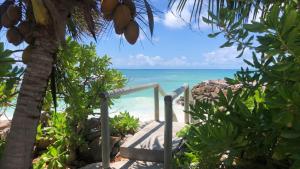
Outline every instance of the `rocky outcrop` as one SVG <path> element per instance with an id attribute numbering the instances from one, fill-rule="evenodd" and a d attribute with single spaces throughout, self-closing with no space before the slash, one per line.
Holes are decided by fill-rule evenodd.
<path id="1" fill-rule="evenodd" d="M 219 97 L 219 92 L 221 91 L 226 95 L 229 88 L 234 92 L 241 88 L 243 86 L 240 84 L 234 85 L 230 85 L 224 80 L 207 80 L 209 81 L 204 81 L 198 84 L 191 89 L 191 92 L 193 100 L 202 101 L 214 101 L 218 99 Z M 182 105 L 184 104 L 184 99 L 183 97 L 179 97 L 181 98 L 176 102 Z"/>
<path id="2" fill-rule="evenodd" d="M 224 80 L 209 80 L 200 83 L 192 88 L 192 91 L 191 91 L 193 99 L 195 100 L 202 101 L 206 100 L 207 101 L 213 101 L 218 99 L 219 97 L 219 93 L 221 90 L 224 94 L 225 95 L 227 94 L 227 90 L 230 89 L 234 92 L 241 88 L 242 86 L 241 84 L 235 85 L 230 85 Z"/>

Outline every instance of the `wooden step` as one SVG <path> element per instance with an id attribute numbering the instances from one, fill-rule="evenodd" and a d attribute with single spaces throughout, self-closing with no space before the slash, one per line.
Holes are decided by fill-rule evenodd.
<path id="1" fill-rule="evenodd" d="M 154 162 L 161 162 L 161 164 L 164 160 L 164 122 L 157 122 L 155 121 L 149 124 L 140 131 L 136 133 L 133 137 L 129 138 L 125 143 L 121 145 L 120 150 L 120 154 L 122 157 L 127 158 L 132 160 L 136 160 Z M 176 137 L 176 133 L 182 129 L 185 125 L 184 123 L 173 122 L 173 150 L 174 150 L 178 147 L 181 142 L 181 138 Z"/>
<path id="2" fill-rule="evenodd" d="M 113 163 L 110 164 L 110 168 L 113 169 L 162 169 L 163 167 L 163 163 L 147 162 L 141 161 L 125 160 L 126 161 L 121 161 Z M 94 163 L 81 168 L 79 169 L 101 169 L 102 167 L 101 163 Z"/>

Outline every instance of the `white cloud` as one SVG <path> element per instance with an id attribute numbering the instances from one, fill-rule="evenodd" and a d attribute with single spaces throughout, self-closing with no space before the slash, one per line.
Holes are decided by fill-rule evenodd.
<path id="1" fill-rule="evenodd" d="M 235 58 L 239 55 L 239 53 L 236 49 L 236 46 L 232 46 L 232 47 L 223 48 L 219 48 L 213 51 L 209 52 L 203 54 L 203 61 L 201 64 L 201 65 L 206 67 L 208 66 L 212 68 L 235 68 L 246 67 L 246 65 L 243 61 L 243 59 L 249 59 L 250 57 L 250 52 L 249 50 L 245 50 L 243 58 L 239 58 Z"/>
<path id="2" fill-rule="evenodd" d="M 142 54 L 132 55 L 128 57 L 113 57 L 113 63 L 114 67 L 121 68 L 177 68 L 198 69 L 238 69 L 241 67 L 245 67 L 247 66 L 243 61 L 243 58 L 245 59 L 251 60 L 250 57 L 250 51 L 244 51 L 244 57 L 242 58 L 235 58 L 238 56 L 239 52 L 236 51 L 236 46 L 225 48 L 218 48 L 215 50 L 193 57 L 180 56 L 174 57 L 163 57 L 158 55 L 156 56 L 150 56 Z"/>
<path id="3" fill-rule="evenodd" d="M 175 16 L 175 14 L 171 11 L 169 11 L 165 14 L 163 22 L 165 26 L 172 28 L 181 28 L 187 26 L 187 23 L 181 18 L 177 16 Z"/>
<path id="4" fill-rule="evenodd" d="M 115 67 L 128 68 L 175 68 L 185 67 L 189 65 L 188 59 L 184 56 L 168 58 L 159 56 L 149 56 L 142 54 L 139 54 L 131 56 L 124 58 L 113 58 L 113 63 Z"/>
<path id="5" fill-rule="evenodd" d="M 179 15 L 176 9 L 178 4 L 174 4 L 172 8 L 164 14 L 163 23 L 167 27 L 176 29 L 181 28 L 188 26 L 191 26 L 191 28 L 197 28 L 204 29 L 209 28 L 209 25 L 208 25 L 201 20 L 203 19 L 201 19 L 199 24 L 193 23 L 195 24 L 190 25 L 189 23 L 194 2 L 193 0 L 187 0 L 186 4 L 184 8 Z M 206 11 L 205 8 L 207 8 L 205 4 L 202 10 L 202 11 Z M 200 18 L 202 18 L 203 14 L 201 14 Z"/>

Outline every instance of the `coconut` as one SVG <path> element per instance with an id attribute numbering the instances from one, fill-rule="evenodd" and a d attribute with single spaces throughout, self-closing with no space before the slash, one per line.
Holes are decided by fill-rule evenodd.
<path id="1" fill-rule="evenodd" d="M 125 5 L 129 8 L 131 12 L 131 16 L 134 17 L 137 15 L 136 11 L 136 7 L 133 1 L 131 0 L 124 0 L 123 4 L 124 2 L 124 6 Z"/>
<path id="2" fill-rule="evenodd" d="M 23 42 L 23 38 L 21 34 L 18 30 L 17 28 L 13 27 L 14 28 L 10 28 L 7 32 L 6 37 L 9 43 L 11 43 L 15 45 L 16 46 L 17 46 L 21 43 Z"/>
<path id="3" fill-rule="evenodd" d="M 11 21 L 7 15 L 7 13 L 4 13 L 1 18 L 1 23 L 4 27 L 9 28 L 13 26 L 14 24 L 14 22 L 12 20 Z"/>
<path id="4" fill-rule="evenodd" d="M 3 2 L 0 6 L 0 14 L 3 15 L 6 11 L 9 6 L 15 3 L 11 0 L 7 0 Z"/>
<path id="5" fill-rule="evenodd" d="M 137 22 L 135 21 L 131 21 L 127 27 L 126 28 L 124 34 L 127 41 L 131 44 L 135 44 L 139 36 L 139 26 Z"/>
<path id="6" fill-rule="evenodd" d="M 32 35 L 32 33 L 30 33 L 24 37 L 25 42 L 28 44 L 33 44 L 35 39 L 34 38 Z"/>
<path id="7" fill-rule="evenodd" d="M 28 64 L 30 61 L 30 57 L 32 52 L 32 48 L 30 45 L 26 47 L 22 54 L 22 60 L 24 64 Z"/>
<path id="8" fill-rule="evenodd" d="M 116 25 L 115 23 L 114 25 L 115 33 L 119 35 L 123 34 L 124 33 L 124 29 L 119 29 Z"/>
<path id="9" fill-rule="evenodd" d="M 121 5 L 117 7 L 114 13 L 114 17 L 113 19 L 115 26 L 118 30 L 124 30 L 129 23 L 130 23 L 131 17 L 130 9 L 125 5 Z"/>
<path id="10" fill-rule="evenodd" d="M 24 37 L 29 34 L 32 30 L 31 31 L 32 27 L 32 24 L 28 21 L 24 21 L 22 22 L 18 25 L 18 29 L 19 31 L 23 36 Z"/>
<path id="11" fill-rule="evenodd" d="M 9 17 L 10 20 L 14 21 L 18 21 L 20 20 L 22 16 L 21 12 L 21 8 L 15 5 L 10 5 L 7 10 L 6 12 L 8 17 Z"/>
<path id="12" fill-rule="evenodd" d="M 102 0 L 101 6 L 101 10 L 104 15 L 105 16 L 112 15 L 113 12 L 117 6 L 119 2 L 117 1 L 119 0 Z"/>
<path id="13" fill-rule="evenodd" d="M 112 21 L 113 19 L 113 14 L 111 13 L 105 13 L 107 14 L 103 13 L 103 18 L 108 21 Z"/>

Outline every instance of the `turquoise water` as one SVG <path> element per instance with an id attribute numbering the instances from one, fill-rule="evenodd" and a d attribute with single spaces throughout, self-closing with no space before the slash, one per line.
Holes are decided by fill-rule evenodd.
<path id="1" fill-rule="evenodd" d="M 131 69 L 122 69 L 120 70 L 128 80 L 127 86 L 132 86 L 142 84 L 155 82 L 160 84 L 165 91 L 169 92 L 177 88 L 187 82 L 191 87 L 198 83 L 205 80 L 219 79 L 223 79 L 225 77 L 232 77 L 236 70 L 221 69 L 215 70 L 217 69 L 189 69 L 185 70 L 179 69 L 139 69 L 135 70 Z M 139 92 L 128 96 L 130 97 L 143 96 L 150 96 L 154 92 L 145 91 L 143 92 Z"/>
<path id="2" fill-rule="evenodd" d="M 203 81 L 207 80 L 218 79 L 222 79 L 225 77 L 232 77 L 237 70 L 206 70 L 202 69 L 192 70 L 190 69 L 186 70 L 178 69 L 174 70 L 166 69 L 158 69 L 152 70 L 146 69 L 138 70 L 129 69 L 125 70 L 120 70 L 125 76 L 128 80 L 127 86 L 134 86 L 142 84 L 151 83 L 159 83 L 165 92 L 170 92 L 183 85 L 184 83 L 188 83 L 191 87 Z M 111 109 L 111 115 L 126 110 L 143 121 L 145 121 L 153 119 L 154 106 L 153 89 L 149 89 L 147 90 L 131 94 L 124 96 L 117 100 L 115 100 L 115 105 Z M 184 116 L 182 111 L 183 107 L 179 105 L 174 104 L 174 110 L 177 117 L 179 121 L 182 121 Z M 163 102 L 163 97 L 160 97 L 160 112 L 164 111 Z M 160 113 L 160 117 L 163 121 L 164 117 L 164 114 Z"/>
<path id="3" fill-rule="evenodd" d="M 204 80 L 221 79 L 225 77 L 232 77 L 236 70 L 220 70 L 222 69 L 214 70 L 204 70 L 199 70 L 165 69 L 122 69 L 120 70 L 128 80 L 127 86 L 134 86 L 147 83 L 159 83 L 166 93 L 174 90 L 179 87 L 185 83 L 188 83 L 191 87 Z M 153 93 L 153 89 L 149 89 L 147 90 L 127 95 L 120 98 L 116 100 L 114 100 L 115 104 L 110 110 L 112 116 L 116 113 L 123 111 L 129 111 L 133 115 L 139 118 L 144 121 L 153 119 L 154 105 Z M 182 107 L 179 105 L 174 105 L 174 109 L 179 115 L 178 119 L 181 119 L 182 115 Z M 163 97 L 160 97 L 160 112 L 163 112 Z M 8 117 L 11 118 L 14 110 L 8 110 L 7 113 Z M 161 120 L 163 118 L 163 113 L 160 113 Z"/>

